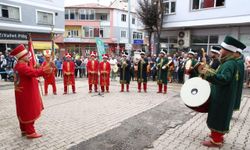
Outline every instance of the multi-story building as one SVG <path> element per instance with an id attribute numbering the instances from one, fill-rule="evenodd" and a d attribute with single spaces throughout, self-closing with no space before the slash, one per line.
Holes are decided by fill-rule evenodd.
<path id="1" fill-rule="evenodd" d="M 59 46 L 62 52 L 64 51 L 72 53 L 77 53 L 80 55 L 88 55 L 92 51 L 96 51 L 96 43 L 95 39 L 100 38 L 105 43 L 105 47 L 108 53 L 118 53 L 121 51 L 123 51 L 129 42 L 129 38 L 131 39 L 131 43 L 136 42 L 132 48 L 138 50 L 143 43 L 143 32 L 139 31 L 138 28 L 139 25 L 138 20 L 136 17 L 136 13 L 131 11 L 130 24 L 130 38 L 128 32 L 128 14 L 127 7 L 121 7 L 117 8 L 112 6 L 116 6 L 114 1 L 110 6 L 103 6 L 99 4 L 87 4 L 71 6 L 65 7 L 65 30 L 64 37 L 59 38 L 55 41 Z"/>
<path id="2" fill-rule="evenodd" d="M 34 49 L 49 49 L 52 47 L 51 40 L 51 33 L 59 34 L 64 32 L 64 2 L 60 0 L 1 0 L 0 3 L 0 51 L 3 52 L 10 49 L 14 48 L 17 44 L 21 43 L 26 44 L 28 43 L 28 34 L 30 34 L 33 41 Z"/>
<path id="3" fill-rule="evenodd" d="M 250 45 L 250 9 L 247 7 L 250 5 L 250 1 L 242 0 L 187 0 L 183 1 L 179 0 L 164 0 L 165 10 L 165 14 L 163 26 L 163 31 L 161 35 L 161 44 L 162 48 L 177 49 L 189 48 L 190 47 L 197 50 L 203 48 L 208 51 L 212 45 L 219 45 L 223 40 L 226 35 L 230 35 L 238 39 L 246 44 L 249 49 Z"/>

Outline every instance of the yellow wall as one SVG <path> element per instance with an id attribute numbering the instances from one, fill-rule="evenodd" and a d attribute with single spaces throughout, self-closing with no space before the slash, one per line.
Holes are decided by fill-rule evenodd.
<path id="1" fill-rule="evenodd" d="M 78 30 L 78 37 L 82 37 L 81 28 L 81 26 L 65 26 L 64 38 L 65 37 L 69 36 L 68 35 L 68 31 L 73 30 Z"/>

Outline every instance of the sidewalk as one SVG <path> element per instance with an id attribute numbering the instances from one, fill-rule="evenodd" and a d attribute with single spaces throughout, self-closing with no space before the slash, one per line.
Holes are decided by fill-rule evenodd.
<path id="1" fill-rule="evenodd" d="M 48 96 L 43 96 L 43 100 L 45 108 L 41 116 L 36 123 L 36 128 L 39 133 L 43 134 L 43 138 L 29 140 L 24 137 L 21 137 L 15 112 L 15 104 L 14 91 L 12 88 L 4 90 L 0 90 L 0 150 L 43 150 L 66 149 L 78 144 L 119 126 L 123 121 L 153 108 L 173 98 L 180 89 L 180 85 L 170 84 L 168 95 L 156 94 L 156 82 L 149 82 L 149 88 L 148 93 L 137 93 L 136 82 L 131 82 L 131 91 L 122 93 L 119 92 L 120 89 L 119 82 L 112 82 L 110 89 L 111 93 L 105 93 L 104 97 L 94 96 L 96 93 L 89 94 L 87 82 L 85 79 L 77 79 L 76 84 L 76 94 L 62 95 L 63 91 L 63 86 L 62 82 L 57 82 L 58 95 L 52 95 L 51 87 L 48 88 L 50 92 Z M 198 149 L 207 149 L 199 143 L 207 138 L 209 132 L 206 126 L 206 114 L 194 113 L 192 118 L 182 125 L 169 129 L 153 143 L 151 150 L 191 150 Z M 231 124 L 233 129 L 225 136 L 225 140 L 224 150 L 233 149 L 250 149 L 250 97 L 244 96 L 240 111 L 235 113 Z M 179 102 L 175 104 L 179 105 Z"/>
<path id="2" fill-rule="evenodd" d="M 167 100 L 172 96 L 171 91 L 168 95 L 160 94 L 156 94 L 155 82 L 150 83 L 151 89 L 149 89 L 148 93 L 137 93 L 136 82 L 131 83 L 131 91 L 122 93 L 119 92 L 120 89 L 119 82 L 112 82 L 112 86 L 110 88 L 111 93 L 105 93 L 104 97 L 94 96 L 96 93 L 88 94 L 88 88 L 87 81 L 77 81 L 76 82 L 76 94 L 73 95 L 70 87 L 70 94 L 66 95 L 62 95 L 63 91 L 63 86 L 62 82 L 57 83 L 58 95 L 52 95 L 51 86 L 49 90 L 50 92 L 48 96 L 43 96 L 43 100 L 45 108 L 40 118 L 36 121 L 36 126 L 37 132 L 43 134 L 43 137 L 38 139 L 29 140 L 21 136 L 15 111 L 15 102 L 13 89 L 4 90 L 0 90 L 0 150 L 35 150 L 66 149 L 81 142 L 96 136 L 107 131 L 119 126 L 121 122 L 129 118 L 155 107 Z"/>
<path id="3" fill-rule="evenodd" d="M 0 89 L 1 91 L 1 87 L 13 86 L 14 84 L 14 82 L 7 81 L 1 80 L 0 81 Z M 56 79 L 57 83 L 58 81 L 62 81 L 64 79 L 60 77 L 57 77 Z M 43 84 L 44 79 L 42 77 L 38 79 L 42 80 L 41 81 Z"/>
<path id="4" fill-rule="evenodd" d="M 203 140 L 208 140 L 209 129 L 207 128 L 206 123 L 207 114 L 197 113 L 193 118 L 188 121 L 182 125 L 167 131 L 152 144 L 154 148 L 146 149 L 149 150 L 204 150 L 209 149 L 200 144 Z M 244 95 L 242 102 L 240 111 L 235 112 L 231 121 L 231 129 L 229 133 L 225 135 L 225 141 L 224 146 L 220 149 L 227 150 L 250 150 L 250 97 Z M 208 148 L 211 149 L 218 149 L 216 148 Z"/>

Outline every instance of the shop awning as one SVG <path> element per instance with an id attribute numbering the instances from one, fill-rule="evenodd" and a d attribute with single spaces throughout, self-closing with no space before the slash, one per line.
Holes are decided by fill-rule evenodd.
<path id="1" fill-rule="evenodd" d="M 43 50 L 48 49 L 52 49 L 52 42 L 43 42 L 33 41 L 33 45 L 34 49 Z M 57 49 L 59 48 L 57 44 L 54 44 L 54 48 Z"/>

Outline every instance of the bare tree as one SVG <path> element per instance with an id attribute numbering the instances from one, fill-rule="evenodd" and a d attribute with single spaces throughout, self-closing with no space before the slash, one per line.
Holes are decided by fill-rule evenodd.
<path id="1" fill-rule="evenodd" d="M 157 54 L 159 54 L 160 50 L 160 38 L 162 29 L 164 14 L 164 9 L 163 0 L 154 0 L 153 4 L 156 5 L 157 9 L 157 19 L 156 19 L 157 21 L 155 27 L 154 25 L 157 36 L 157 40 L 156 42 L 157 44 Z"/>
<path id="2" fill-rule="evenodd" d="M 138 13 L 139 18 L 144 25 L 145 27 L 145 29 L 148 33 L 149 48 L 149 52 L 151 55 L 151 38 L 154 31 L 154 26 L 156 25 L 157 19 L 156 21 L 157 15 L 157 9 L 156 5 L 152 5 L 154 4 L 150 1 L 152 0 L 141 0 L 139 1 L 138 2 L 139 6 L 137 10 L 137 15 Z"/>
<path id="3" fill-rule="evenodd" d="M 145 26 L 145 30 L 148 32 L 149 44 L 149 51 L 151 54 L 151 38 L 153 33 L 156 32 L 157 36 L 157 54 L 159 53 L 160 47 L 160 42 L 159 44 L 162 27 L 163 21 L 163 15 L 164 9 L 163 4 L 163 0 L 140 0 L 138 1 L 139 7 L 137 10 L 137 13 L 140 19 L 144 25 Z"/>

